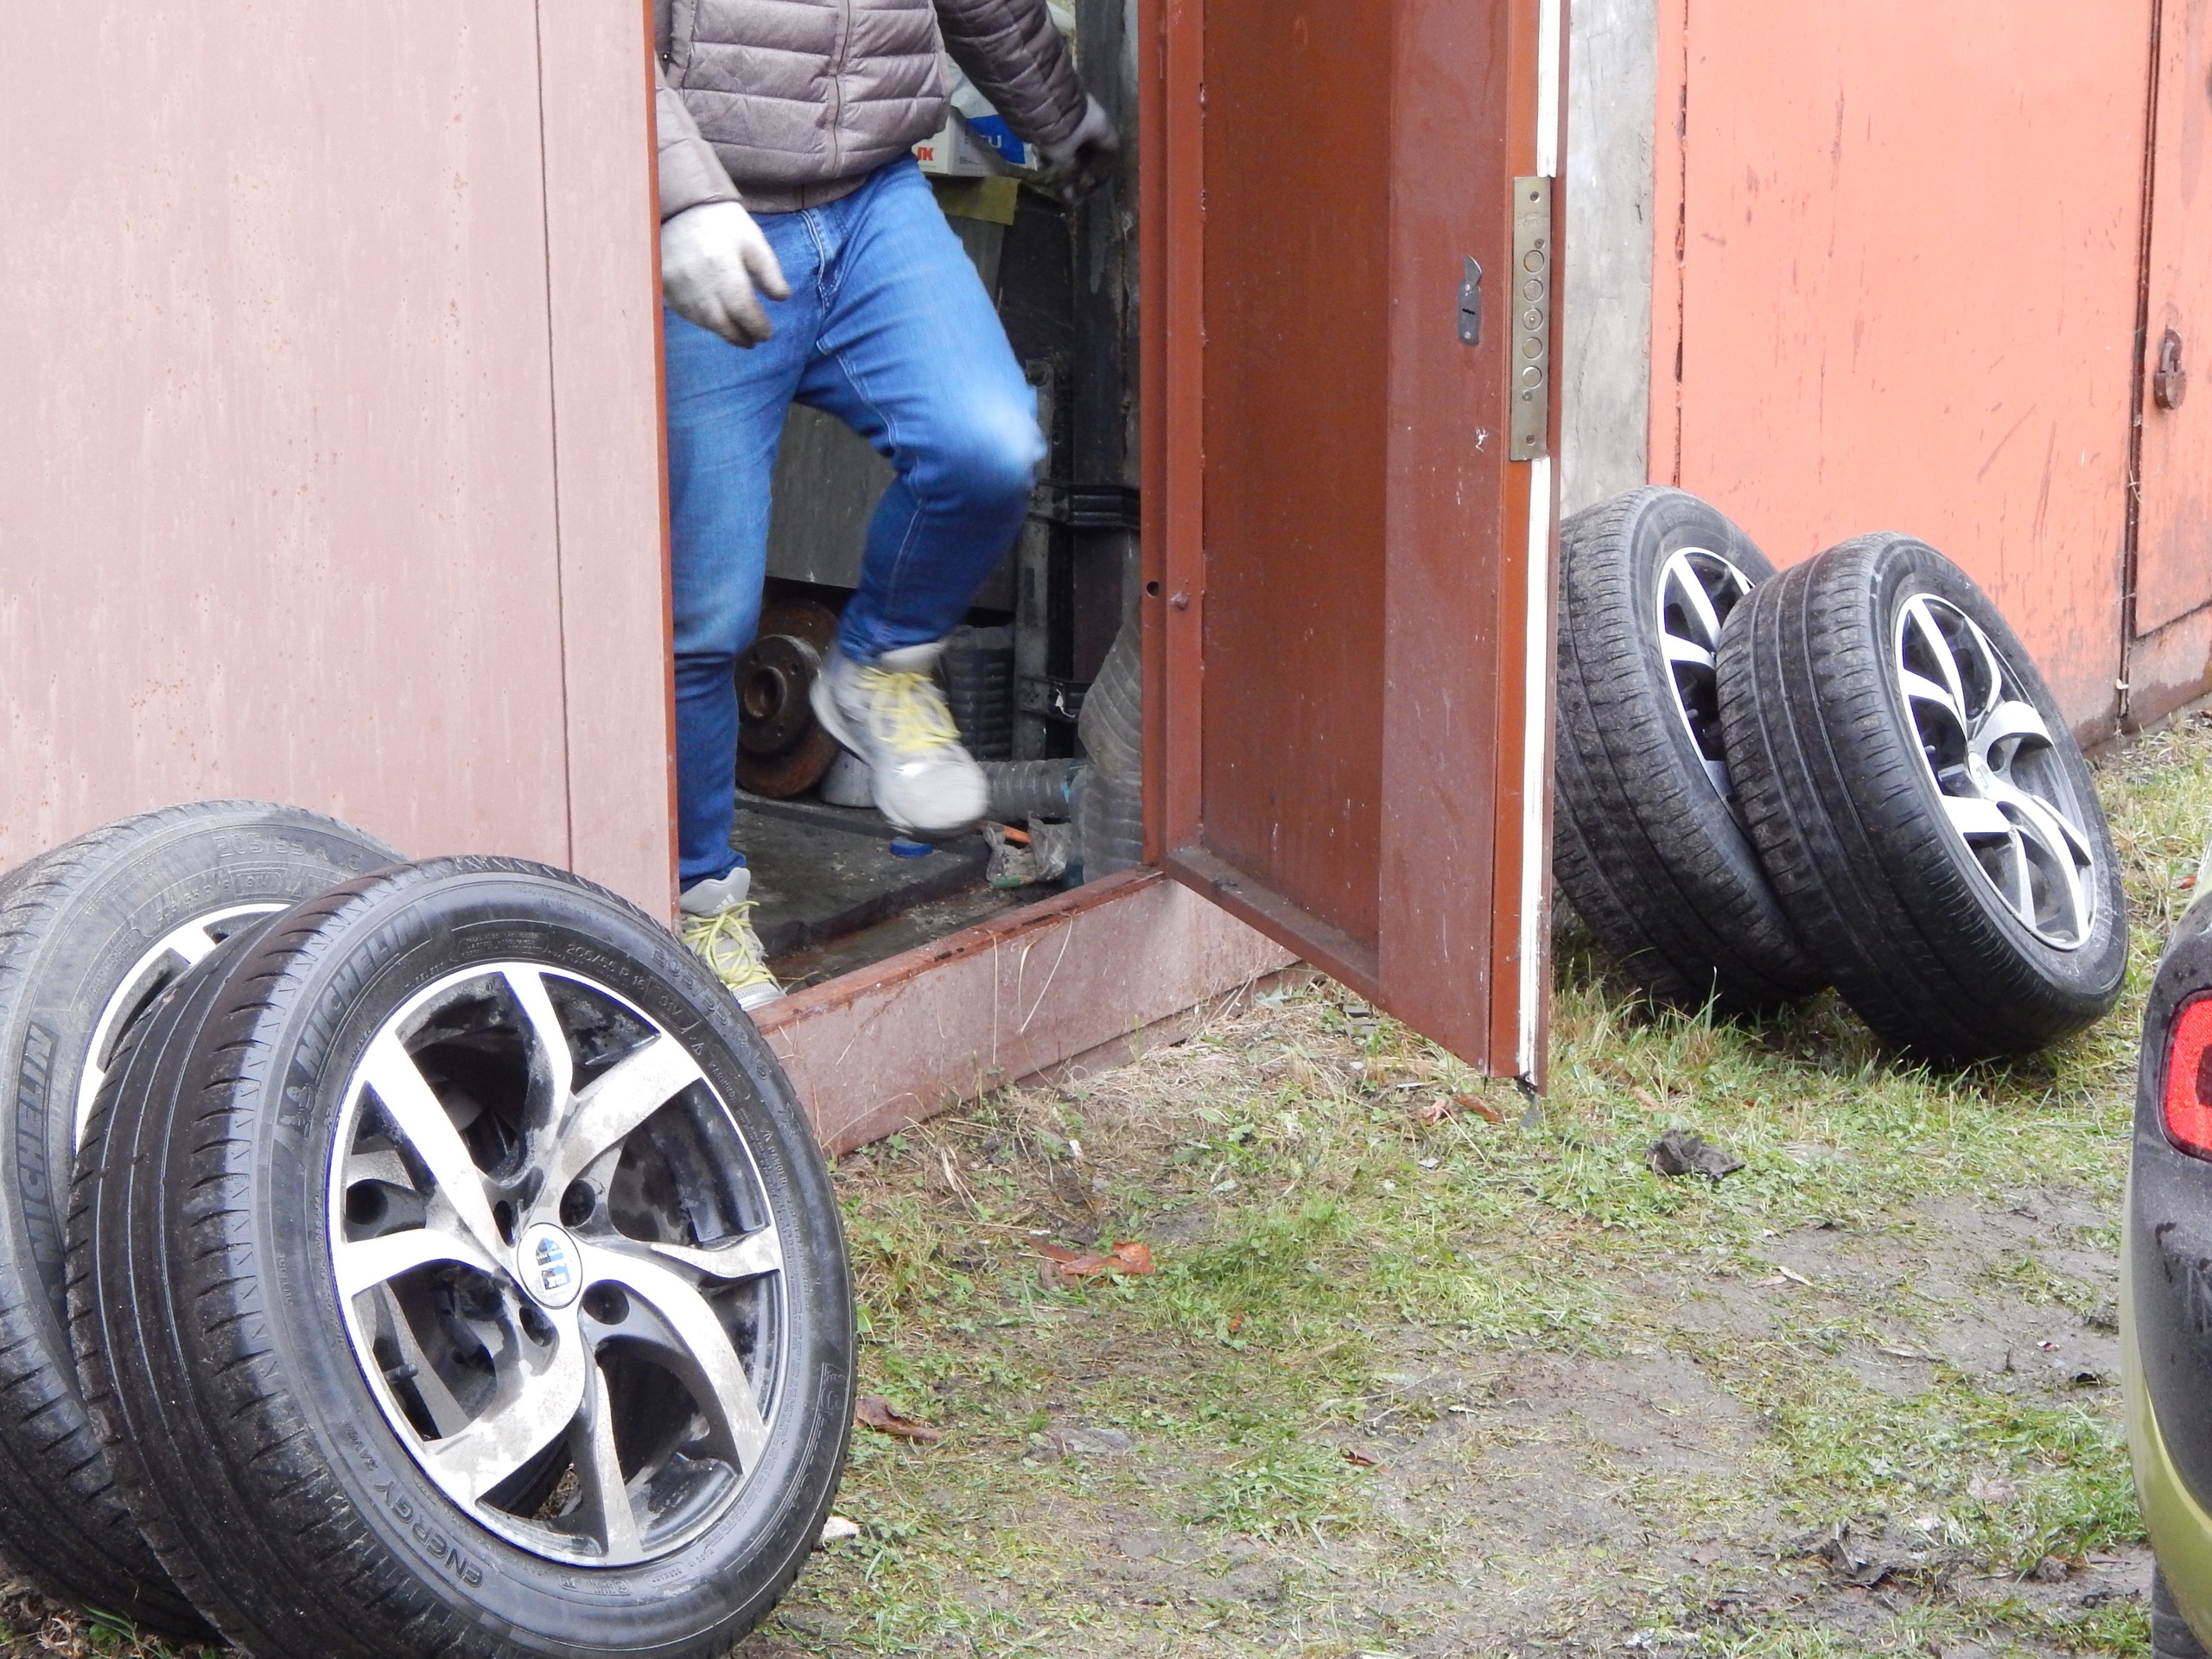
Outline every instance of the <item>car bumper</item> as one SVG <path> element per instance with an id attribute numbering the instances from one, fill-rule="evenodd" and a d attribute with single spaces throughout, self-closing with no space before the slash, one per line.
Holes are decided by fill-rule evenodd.
<path id="1" fill-rule="evenodd" d="M 2122 1249 L 2120 1305 L 2122 1325 L 2120 1341 L 2126 1411 L 2126 1430 L 2134 1479 L 2148 1534 L 2174 1602 L 2202 1641 L 2212 1631 L 2212 1516 L 2188 1490 L 2167 1452 L 2145 1379 L 2134 1326 L 2132 1253 Z"/>

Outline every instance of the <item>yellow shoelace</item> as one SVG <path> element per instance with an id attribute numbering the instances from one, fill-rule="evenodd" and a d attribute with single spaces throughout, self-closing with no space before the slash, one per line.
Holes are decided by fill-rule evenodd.
<path id="1" fill-rule="evenodd" d="M 683 931 L 683 941 L 733 993 L 778 982 L 761 958 L 760 943 L 751 920 L 755 904 L 747 901 L 686 924 Z"/>
<path id="2" fill-rule="evenodd" d="M 960 741 L 958 732 L 932 679 L 927 674 L 912 671 L 895 671 L 873 667 L 861 671 L 869 703 L 870 734 L 898 754 L 922 753 Z"/>

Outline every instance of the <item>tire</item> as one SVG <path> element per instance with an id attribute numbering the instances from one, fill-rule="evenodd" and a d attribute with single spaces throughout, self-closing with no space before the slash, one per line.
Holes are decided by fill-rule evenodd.
<path id="1" fill-rule="evenodd" d="M 2172 1597 L 2163 1568 L 2154 1570 L 2151 1602 L 2151 1647 L 2153 1659 L 2212 1659 L 2179 1611 Z"/>
<path id="2" fill-rule="evenodd" d="M 206 802 L 146 813 L 88 833 L 17 869 L 0 887 L 0 1068 L 10 1086 L 0 1098 L 0 1346 L 7 1359 L 0 1396 L 0 1551 L 48 1595 L 127 1618 L 147 1630 L 185 1638 L 206 1633 L 197 1616 L 162 1573 L 116 1494 L 79 1394 L 66 1329 L 65 1219 L 77 1138 L 99 1081 L 134 1019 L 168 981 L 238 926 L 399 857 L 392 849 L 355 829 L 298 809 L 249 802 Z"/>
<path id="3" fill-rule="evenodd" d="M 1850 1004 L 1887 1044 L 1945 1065 L 2031 1051 L 2092 1022 L 2113 1007 L 2126 969 L 2128 935 L 2118 862 L 2088 769 L 2031 658 L 1988 599 L 1938 551 L 1909 537 L 1883 532 L 1847 542 L 1759 588 L 1728 621 L 1719 664 L 1725 738 L 1753 838 L 1795 925 Z"/>
<path id="4" fill-rule="evenodd" d="M 1562 526 L 1554 866 L 1559 887 L 1620 969 L 1654 1000 L 1694 1011 L 1712 1001 L 1731 1014 L 1766 1008 L 1818 989 L 1827 979 L 1797 940 L 1736 810 L 1719 737 L 1711 657 L 1722 620 L 1773 568 L 1756 546 L 1718 510 L 1683 491 L 1655 486 L 1630 493 L 1578 513 Z"/>
<path id="5" fill-rule="evenodd" d="M 121 1490 L 163 1564 L 223 1634 L 263 1659 L 724 1655 L 780 1598 L 821 1533 L 850 1433 L 855 1330 L 835 1195 L 807 1120 L 764 1040 L 689 951 L 627 903 L 562 873 L 505 859 L 453 858 L 382 871 L 296 908 L 176 988 L 101 1094 L 71 1233 L 73 1332 Z"/>

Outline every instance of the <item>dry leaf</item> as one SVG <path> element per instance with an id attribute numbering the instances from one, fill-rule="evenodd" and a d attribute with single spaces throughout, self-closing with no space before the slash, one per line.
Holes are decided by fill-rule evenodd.
<path id="1" fill-rule="evenodd" d="M 1242 1312 L 1231 1316 L 1228 1323 L 1227 1329 L 1230 1334 L 1234 1335 L 1241 1331 L 1245 1322 L 1245 1316 Z"/>
<path id="2" fill-rule="evenodd" d="M 924 1444 L 934 1444 L 943 1440 L 944 1431 L 903 1414 L 881 1395 L 869 1395 L 857 1401 L 855 1409 L 855 1424 L 894 1437 Z"/>
<path id="3" fill-rule="evenodd" d="M 1347 1460 L 1357 1467 L 1371 1469 L 1381 1467 L 1377 1460 L 1352 1447 L 1344 1447 L 1342 1453 Z"/>
<path id="4" fill-rule="evenodd" d="M 1156 1270 L 1152 1252 L 1147 1245 L 1136 1242 L 1124 1241 L 1116 1243 L 1112 1255 L 1121 1263 L 1120 1270 L 1134 1276 L 1149 1275 Z"/>
<path id="5" fill-rule="evenodd" d="M 1630 1090 L 1631 1096 L 1646 1110 L 1655 1114 L 1663 1114 L 1665 1108 L 1649 1092 L 1639 1086 Z"/>
<path id="6" fill-rule="evenodd" d="M 1153 1274 L 1156 1269 L 1148 1245 L 1125 1240 L 1116 1243 L 1109 1253 L 1081 1255 L 1058 1246 L 1040 1243 L 1039 1249 L 1053 1265 L 1047 1270 L 1066 1281 L 1118 1274 L 1141 1276 Z"/>
<path id="7" fill-rule="evenodd" d="M 1503 1115 L 1479 1096 L 1470 1094 L 1459 1094 L 1448 1098 L 1440 1096 L 1416 1112 L 1416 1120 L 1425 1127 L 1434 1128 L 1454 1118 L 1461 1111 L 1470 1111 L 1494 1124 L 1503 1123 Z"/>

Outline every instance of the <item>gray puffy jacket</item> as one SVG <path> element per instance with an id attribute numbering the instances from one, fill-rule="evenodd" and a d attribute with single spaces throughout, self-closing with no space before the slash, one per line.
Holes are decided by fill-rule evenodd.
<path id="1" fill-rule="evenodd" d="M 659 83 L 657 108 L 662 218 L 710 200 L 741 200 L 757 213 L 788 211 L 834 200 L 942 127 L 948 103 L 940 54 L 947 51 L 1022 137 L 1047 147 L 1071 137 L 1084 116 L 1087 99 L 1043 0 L 655 0 Z"/>

